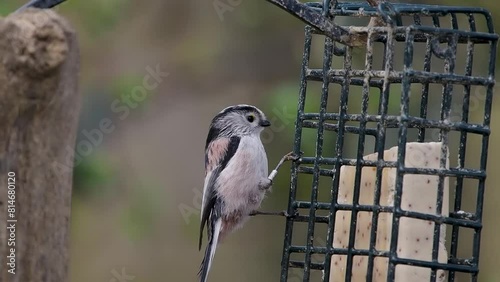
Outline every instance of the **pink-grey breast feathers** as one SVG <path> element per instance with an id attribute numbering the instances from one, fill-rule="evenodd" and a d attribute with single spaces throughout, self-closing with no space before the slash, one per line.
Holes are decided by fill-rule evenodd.
<path id="1" fill-rule="evenodd" d="M 201 282 L 206 281 L 211 264 L 219 239 L 219 235 L 223 224 L 222 217 L 223 202 L 218 196 L 216 189 L 217 179 L 237 150 L 240 142 L 240 137 L 234 136 L 229 138 L 225 137 L 219 137 L 211 131 L 207 139 L 205 161 L 205 179 L 204 192 L 202 204 L 201 221 L 199 239 L 199 249 L 201 249 L 203 231 L 205 224 L 207 225 L 208 243 L 199 273 Z"/>

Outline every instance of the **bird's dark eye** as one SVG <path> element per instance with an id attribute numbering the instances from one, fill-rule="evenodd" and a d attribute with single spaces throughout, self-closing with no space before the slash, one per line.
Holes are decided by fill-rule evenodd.
<path id="1" fill-rule="evenodd" d="M 252 123 L 255 119 L 256 118 L 252 115 L 248 115 L 247 118 L 248 122 Z"/>

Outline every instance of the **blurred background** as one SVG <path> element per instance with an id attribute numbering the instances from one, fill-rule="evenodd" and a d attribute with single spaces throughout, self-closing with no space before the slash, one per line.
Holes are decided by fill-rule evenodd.
<path id="1" fill-rule="evenodd" d="M 275 125 L 261 136 L 269 155 L 270 166 L 274 166 L 282 155 L 292 149 L 294 123 L 304 36 L 304 24 L 265 1 L 233 0 L 194 1 L 146 0 L 141 1 L 121 0 L 70 0 L 54 10 L 68 18 L 78 33 L 81 49 L 81 93 L 83 101 L 78 142 L 92 142 L 92 147 L 77 146 L 72 207 L 71 246 L 71 281 L 116 281 L 117 273 L 135 277 L 132 281 L 195 281 L 203 252 L 198 251 L 199 212 L 204 173 L 204 146 L 210 120 L 215 114 L 228 105 L 243 103 L 255 104 L 265 112 Z M 273 217 L 257 217 L 250 220 L 244 228 L 230 236 L 218 250 L 210 276 L 210 281 L 279 281 L 285 219 Z M 499 183 L 500 149 L 500 99 L 494 98 L 488 168 L 480 264 L 480 282 L 499 281 L 497 255 L 500 251 L 498 208 L 500 197 Z M 288 197 L 289 173 L 287 164 L 278 176 L 272 191 L 264 201 L 263 210 L 282 210 L 286 208 Z M 404 2 L 452 5 L 474 5 L 491 10 L 498 31 L 500 25 L 500 8 L 495 0 L 426 0 Z M 6 16 L 25 1 L 2 1 L 0 12 Z M 322 40 L 313 45 L 313 62 L 321 66 Z M 469 146 L 472 159 L 478 161 L 480 138 L 472 140 Z M 476 187 L 464 195 L 464 206 L 474 207 Z M 113 132 L 97 133 L 103 119 L 112 120 Z M 464 257 L 471 253 L 469 239 L 465 234 L 460 252 Z M 476 51 L 476 65 L 486 66 L 487 52 Z M 471 112 L 472 120 L 482 121 L 483 105 Z M 314 134 L 310 134 L 304 138 L 306 148 L 314 149 Z M 391 111 L 399 111 L 399 95 L 391 97 Z M 358 142 L 347 142 L 345 151 L 354 152 Z M 359 110 L 359 100 L 353 99 L 350 111 Z M 307 107 L 313 112 L 318 106 L 311 98 Z M 364 54 L 355 59 L 355 64 L 363 65 Z M 328 108 L 333 111 L 339 108 L 334 100 Z M 479 93 L 478 103 L 484 103 L 484 93 Z M 146 88 L 143 81 L 147 76 L 151 83 Z M 305 198 L 309 197 L 308 191 L 298 192 Z M 319 94 L 319 87 L 309 89 Z M 478 73 L 487 74 L 485 67 Z"/>

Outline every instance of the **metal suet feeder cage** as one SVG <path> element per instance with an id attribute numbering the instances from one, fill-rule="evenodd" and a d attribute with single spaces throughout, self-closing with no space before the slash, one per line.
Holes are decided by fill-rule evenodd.
<path id="1" fill-rule="evenodd" d="M 306 23 L 294 146 L 294 153 L 305 152 L 299 162 L 292 164 L 289 196 L 280 281 L 465 281 L 477 281 L 489 135 L 497 40 L 489 12 L 481 8 L 452 7 L 381 2 L 373 6 L 363 2 L 352 3 L 329 1 L 303 3 L 295 0 L 268 0 Z M 318 37 L 323 40 L 322 68 L 311 67 L 310 57 L 314 55 L 314 43 Z M 312 131 L 316 137 L 314 152 L 304 150 L 304 135 Z M 360 111 L 351 113 L 349 103 L 357 94 Z M 464 205 L 464 195 L 473 196 L 474 207 L 469 210 Z M 364 18 L 364 26 L 341 25 L 347 20 L 355 21 Z M 314 82 L 321 82 L 321 91 L 310 92 L 307 87 Z M 487 63 L 474 58 L 479 51 L 487 55 Z M 317 111 L 309 112 L 305 106 L 311 98 Z M 345 149 L 348 145 L 355 148 L 354 156 L 348 156 Z M 357 67 L 353 58 L 364 59 L 364 65 Z M 470 249 L 470 255 L 460 255 L 460 248 Z M 302 186 L 299 180 L 305 177 L 313 180 Z M 318 194 L 328 193 L 325 201 L 318 200 Z M 299 199 L 298 193 L 308 193 L 308 199 Z M 296 238 L 305 238 L 303 243 L 296 243 Z M 339 102 L 334 110 L 329 104 Z M 468 159 L 478 160 L 474 166 Z M 470 145 L 473 139 L 478 140 L 474 146 Z M 391 141 L 395 147 L 388 151 Z"/>

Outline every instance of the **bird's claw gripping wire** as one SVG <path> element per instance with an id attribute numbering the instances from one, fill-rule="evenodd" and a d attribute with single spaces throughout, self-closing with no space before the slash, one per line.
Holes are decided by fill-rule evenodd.
<path id="1" fill-rule="evenodd" d="M 303 153 L 302 151 L 298 154 L 293 153 L 295 152 L 291 152 L 282 157 L 282 158 L 276 167 L 270 174 L 268 178 L 269 180 L 269 188 L 272 183 L 275 176 L 276 176 L 279 169 L 283 164 L 286 161 L 291 161 L 295 162 L 299 161 Z M 259 215 L 267 215 L 284 216 L 288 218 L 296 216 L 294 215 L 289 215 L 286 211 L 274 212 L 253 211 L 248 215 L 252 216 Z"/>
<path id="2" fill-rule="evenodd" d="M 270 212 L 266 212 L 255 210 L 257 211 L 253 211 L 249 214 L 250 216 L 263 215 L 281 216 L 288 218 L 294 217 L 297 213 L 296 213 L 293 215 L 288 214 L 287 211 Z"/>
<path id="3" fill-rule="evenodd" d="M 286 161 L 295 161 L 293 162 L 299 161 L 303 153 L 304 152 L 300 152 L 299 155 L 298 155 L 293 152 L 291 152 L 282 157 L 282 158 L 276 167 L 270 174 L 268 178 L 271 181 L 271 183 L 277 174 L 279 169 L 283 164 Z"/>

